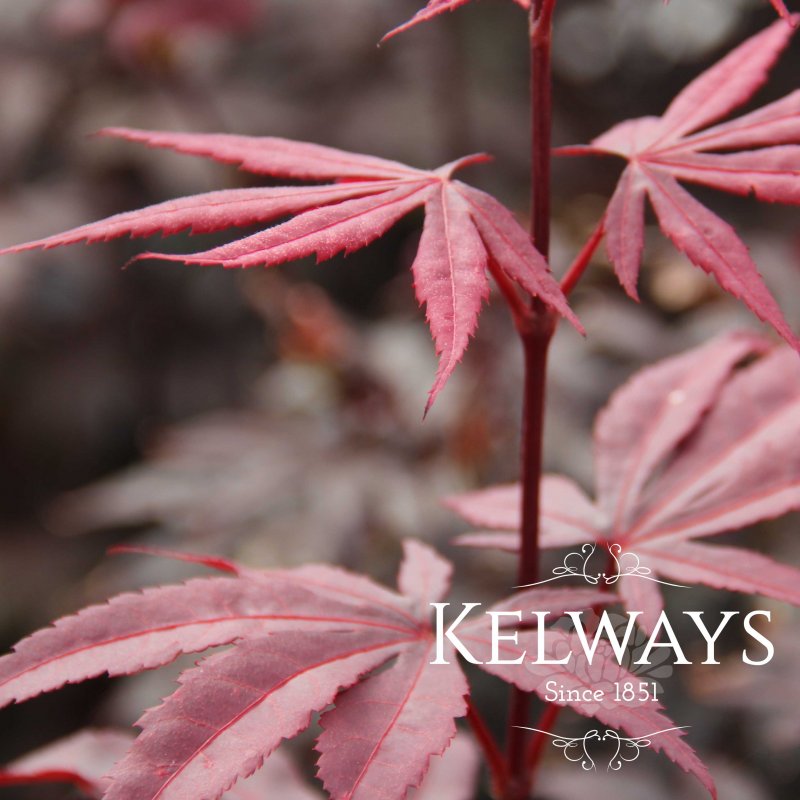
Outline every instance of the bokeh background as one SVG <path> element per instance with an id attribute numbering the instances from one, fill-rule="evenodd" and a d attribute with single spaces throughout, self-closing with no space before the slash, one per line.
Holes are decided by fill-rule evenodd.
<path id="1" fill-rule="evenodd" d="M 311 261 L 247 273 L 146 262 L 120 269 L 145 244 L 129 241 L 3 258 L 0 264 L 0 650 L 56 617 L 120 591 L 197 574 L 185 565 L 134 556 L 105 557 L 106 548 L 122 542 L 226 554 L 265 567 L 326 559 L 392 582 L 403 536 L 416 536 L 441 546 L 461 570 L 455 596 L 477 601 L 509 592 L 513 565 L 507 556 L 459 552 L 447 542 L 465 526 L 440 506 L 441 495 L 516 477 L 521 355 L 502 302 L 493 297 L 466 358 L 424 424 L 421 417 L 436 361 L 408 271 L 422 218 L 413 214 L 367 250 L 317 267 Z M 464 174 L 526 217 L 528 137 L 526 21 L 509 0 L 484 0 L 377 47 L 380 36 L 420 8 L 420 0 L 0 0 L 0 245 L 6 246 L 174 196 L 255 184 L 252 176 L 207 162 L 88 135 L 105 126 L 273 135 L 312 141 L 432 167 L 473 151 L 489 151 L 497 161 Z M 555 21 L 556 144 L 583 143 L 623 118 L 659 113 L 682 85 L 730 47 L 775 18 L 763 0 L 588 0 L 563 0 Z M 612 390 L 641 365 L 704 341 L 718 331 L 756 323 L 681 256 L 650 225 L 640 306 L 626 299 L 601 255 L 574 300 L 589 337 L 561 330 L 553 351 L 546 466 L 592 486 L 591 421 Z M 742 670 L 736 649 L 723 667 L 684 667 L 664 681 L 671 718 L 692 726 L 692 742 L 711 766 L 725 800 L 794 800 L 800 790 L 800 691 L 796 677 L 800 615 L 785 605 L 694 589 L 693 608 L 772 608 L 778 656 L 769 668 Z M 178 668 L 122 681 L 95 681 L 0 712 L 0 764 L 85 725 L 128 725 L 170 690 Z M 800 325 L 800 244 L 796 211 L 700 191 L 716 211 L 737 224 L 795 329 Z M 611 161 L 575 159 L 555 163 L 553 267 L 561 273 L 598 220 L 620 168 Z M 620 776 L 593 778 L 593 798 L 701 797 L 674 766 L 650 753 Z M 791 563 L 800 564 L 796 516 L 736 536 Z M 585 794 L 584 777 L 554 754 L 544 762 L 541 797 L 570 800 Z M 796 87 L 800 50 L 785 55 L 757 102 L 775 99 Z M 478 703 L 499 727 L 505 687 L 478 677 Z M 26 791 L 0 788 L 1 799 L 76 797 L 69 789 Z M 158 246 L 177 250 L 208 245 L 226 237 L 178 237 Z M 296 749 L 298 761 L 311 774 L 308 736 Z M 565 713 L 564 731 L 581 728 Z"/>

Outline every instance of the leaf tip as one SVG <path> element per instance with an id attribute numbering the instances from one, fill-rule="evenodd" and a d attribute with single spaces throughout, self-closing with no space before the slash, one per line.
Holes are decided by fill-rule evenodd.
<path id="1" fill-rule="evenodd" d="M 402 26 L 391 30 L 385 34 L 377 43 L 377 47 L 380 47 L 401 32 L 402 32 Z"/>
<path id="2" fill-rule="evenodd" d="M 463 157 L 447 163 L 436 170 L 436 172 L 442 179 L 448 179 L 456 172 L 469 166 L 490 162 L 494 161 L 494 156 L 488 153 L 480 152 Z"/>
<path id="3" fill-rule="evenodd" d="M 579 334 L 584 338 L 588 335 L 585 327 L 576 314 L 568 306 L 568 313 L 564 316 L 572 325 Z"/>
<path id="4" fill-rule="evenodd" d="M 623 276 L 618 273 L 618 277 L 621 285 L 628 297 L 636 303 L 641 303 L 641 299 L 639 294 L 637 285 L 635 279 L 629 279 Z"/>
<path id="5" fill-rule="evenodd" d="M 107 554 L 111 556 L 128 554 L 135 555 L 145 555 L 203 565 L 211 569 L 236 575 L 240 575 L 242 571 L 237 564 L 223 557 L 207 556 L 201 554 L 187 553 L 160 548 L 135 545 L 116 545 L 107 549 Z"/>
<path id="6" fill-rule="evenodd" d="M 790 12 L 783 1 L 784 0 L 771 0 L 772 3 L 781 17 L 788 23 L 791 28 L 796 30 L 800 25 L 800 14 Z"/>
<path id="7" fill-rule="evenodd" d="M 552 155 L 560 157 L 604 156 L 617 155 L 589 145 L 568 145 L 552 149 Z"/>
<path id="8" fill-rule="evenodd" d="M 139 132 L 129 128 L 116 126 L 106 126 L 87 135 L 91 138 L 116 138 L 129 139 Z"/>

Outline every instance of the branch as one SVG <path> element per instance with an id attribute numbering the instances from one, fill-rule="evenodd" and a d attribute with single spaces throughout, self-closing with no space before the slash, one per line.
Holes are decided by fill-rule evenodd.
<path id="1" fill-rule="evenodd" d="M 522 505 L 521 510 L 521 545 L 518 568 L 518 586 L 537 581 L 539 569 L 539 529 L 546 372 L 548 348 L 555 329 L 555 321 L 539 299 L 534 299 L 531 304 L 531 313 L 520 333 L 524 350 L 525 368 L 521 454 Z M 545 258 L 549 257 L 550 222 L 552 93 L 551 60 L 552 17 L 556 0 L 534 0 L 530 16 L 531 112 L 531 185 L 532 207 L 531 229 L 536 246 Z M 511 691 L 507 738 L 509 780 L 504 800 L 524 800 L 529 797 L 530 774 L 526 762 L 526 747 L 530 694 L 514 687 Z"/>
<path id="2" fill-rule="evenodd" d="M 517 330 L 521 331 L 529 321 L 531 316 L 531 310 L 525 302 L 519 292 L 516 286 L 498 266 L 494 260 L 490 258 L 488 264 L 489 271 L 503 296 L 509 308 Z"/>
<path id="3" fill-rule="evenodd" d="M 561 288 L 565 295 L 569 295 L 578 283 L 586 269 L 589 265 L 605 233 L 605 214 L 597 225 L 589 238 L 565 274 L 561 281 Z"/>
<path id="4" fill-rule="evenodd" d="M 527 767 L 531 775 L 534 775 L 537 767 L 544 751 L 548 738 L 545 733 L 538 732 L 536 736 L 532 738 L 527 754 Z M 546 706 L 536 726 L 539 731 L 551 732 L 563 707 L 551 703 Z"/>
<path id="5" fill-rule="evenodd" d="M 493 787 L 497 796 L 501 796 L 506 790 L 508 779 L 507 766 L 503 755 L 494 737 L 480 714 L 470 698 L 467 698 L 467 720 L 471 727 L 476 738 L 484 753 L 491 776 Z"/>

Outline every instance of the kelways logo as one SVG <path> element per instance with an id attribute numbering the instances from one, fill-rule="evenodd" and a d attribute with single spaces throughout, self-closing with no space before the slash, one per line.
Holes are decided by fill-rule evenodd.
<path id="1" fill-rule="evenodd" d="M 568 665 L 576 654 L 573 649 L 562 655 L 550 654 L 547 639 L 547 624 L 553 622 L 550 610 L 513 610 L 505 608 L 486 611 L 491 627 L 491 659 L 478 660 L 458 636 L 457 629 L 480 603 L 463 603 L 461 613 L 447 626 L 444 614 L 451 603 L 430 603 L 435 612 L 436 658 L 431 664 L 448 664 L 445 655 L 447 641 L 470 663 L 494 665 L 523 665 L 530 656 L 527 650 L 513 658 L 501 657 L 501 644 L 508 641 L 519 647 L 519 633 L 514 627 L 535 628 L 537 634 L 535 650 L 529 662 L 536 665 Z M 624 579 L 644 580 L 682 588 L 688 587 L 659 580 L 634 552 L 625 552 L 618 543 L 607 544 L 608 564 L 605 571 L 594 572 L 589 566 L 597 545 L 588 543 L 564 557 L 563 563 L 552 570 L 552 577 L 516 588 L 530 589 L 569 577 L 579 577 L 592 586 L 609 587 Z M 594 612 L 567 610 L 563 613 L 570 620 L 584 657 L 592 665 L 603 639 L 609 644 L 619 666 L 630 662 L 630 651 L 637 642 L 637 620 L 645 611 L 626 611 L 624 625 L 619 625 L 620 615 L 611 616 L 604 610 L 598 620 Z M 672 652 L 672 663 L 676 665 L 691 665 L 666 612 L 662 611 L 650 629 L 646 643 L 632 666 L 652 666 L 653 653 Z M 757 666 L 769 663 L 774 656 L 774 644 L 754 626 L 753 621 L 761 616 L 771 623 L 771 611 L 755 610 L 746 614 L 741 621 L 744 632 L 755 644 L 743 649 L 741 655 L 744 663 Z M 724 611 L 716 625 L 707 626 L 704 611 L 683 611 L 683 615 L 690 618 L 706 646 L 706 656 L 703 664 L 719 664 L 716 655 L 716 644 L 733 619 L 741 616 L 739 611 Z M 595 618 L 586 624 L 583 618 L 588 614 Z"/>
<path id="2" fill-rule="evenodd" d="M 638 737 L 625 737 L 610 729 L 600 730 L 594 728 L 581 737 L 562 737 L 540 729 L 520 726 L 524 729 L 550 737 L 554 746 L 561 748 L 566 759 L 574 763 L 579 763 L 584 770 L 591 771 L 596 770 L 597 753 L 592 744 L 609 742 L 612 746 L 611 754 L 607 756 L 607 771 L 619 771 L 625 763 L 635 762 L 642 750 L 651 745 L 654 738 L 660 735 L 685 729 L 690 726 L 679 726 L 654 732 Z"/>
<path id="3" fill-rule="evenodd" d="M 658 680 L 670 676 L 675 666 L 694 664 L 720 665 L 717 649 L 726 631 L 745 643 L 739 654 L 746 665 L 760 666 L 769 663 L 775 655 L 774 643 L 759 629 L 772 620 L 769 610 L 719 612 L 683 611 L 677 626 L 663 610 L 653 623 L 643 623 L 644 611 L 610 612 L 599 607 L 584 610 L 538 609 L 491 608 L 483 612 L 485 627 L 491 631 L 490 645 L 472 646 L 470 632 L 481 603 L 464 603 L 451 609 L 451 602 L 429 603 L 434 610 L 435 658 L 429 663 L 448 665 L 456 652 L 469 663 L 497 670 L 525 670 L 536 678 L 536 690 L 545 702 L 560 706 L 569 705 L 590 717 L 616 706 L 660 708 L 659 698 L 662 688 Z M 591 772 L 603 764 L 611 772 L 634 760 L 661 735 L 683 730 L 689 726 L 677 726 L 663 729 L 647 729 L 642 735 L 625 736 L 610 728 L 592 728 L 583 735 L 571 737 L 536 728 L 525 728 L 548 739 L 568 760 Z M 563 563 L 552 570 L 552 577 L 521 588 L 553 602 L 562 589 L 538 588 L 564 578 L 579 577 L 593 587 L 610 587 L 623 579 L 660 582 L 635 554 L 623 552 L 619 545 L 608 545 L 608 567 L 600 572 L 588 568 L 597 546 L 588 544 L 564 557 Z M 704 660 L 687 658 L 699 650 Z M 608 591 L 608 603 L 619 598 Z"/>
<path id="4" fill-rule="evenodd" d="M 451 603 L 432 603 L 435 613 L 436 657 L 430 664 L 448 664 L 445 654 L 448 641 L 466 661 L 474 664 L 503 665 L 567 665 L 575 658 L 575 651 L 571 649 L 563 655 L 554 654 L 552 644 L 548 644 L 547 638 L 550 610 L 532 610 L 526 620 L 523 610 L 490 610 L 485 612 L 490 619 L 491 629 L 491 659 L 479 661 L 459 637 L 458 628 L 481 603 L 463 603 L 461 613 L 448 626 L 444 615 Z M 583 655 L 589 664 L 593 663 L 603 640 L 608 642 L 619 664 L 623 664 L 634 636 L 636 619 L 645 612 L 639 611 L 626 611 L 627 622 L 621 635 L 608 612 L 604 610 L 594 631 L 583 623 L 584 611 L 569 611 L 563 612 L 571 621 Z M 690 665 L 694 662 L 687 658 L 666 611 L 662 611 L 641 655 L 633 664 L 638 665 L 652 665 L 651 657 L 654 651 L 672 651 L 674 665 Z M 745 664 L 758 666 L 770 663 L 775 652 L 773 643 L 754 627 L 753 620 L 762 617 L 771 623 L 771 611 L 757 610 L 748 613 L 741 619 L 744 632 L 756 644 L 744 648 L 740 654 Z M 686 611 L 682 614 L 690 618 L 706 645 L 704 664 L 719 664 L 716 655 L 716 644 L 733 619 L 741 616 L 739 611 L 721 611 L 721 619 L 712 630 L 706 623 L 704 611 Z M 519 646 L 519 631 L 515 626 L 536 627 L 536 647 L 532 653 L 527 650 L 513 658 L 505 658 L 501 653 L 501 645 L 507 641 Z"/>
<path id="5" fill-rule="evenodd" d="M 651 569 L 643 565 L 640 557 L 633 552 L 625 551 L 619 543 L 607 543 L 608 563 L 606 571 L 594 573 L 589 566 L 597 548 L 596 544 L 586 543 L 577 551 L 571 552 L 564 557 L 562 564 L 553 569 L 551 578 L 524 585 L 516 588 L 530 588 L 550 583 L 571 576 L 581 577 L 592 586 L 614 586 L 620 579 L 629 577 L 647 580 L 664 585 L 679 588 L 690 588 L 682 584 L 677 584 L 655 578 Z"/>

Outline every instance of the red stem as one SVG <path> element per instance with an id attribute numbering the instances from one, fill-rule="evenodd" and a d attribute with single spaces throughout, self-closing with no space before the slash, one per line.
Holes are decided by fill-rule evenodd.
<path id="1" fill-rule="evenodd" d="M 532 204 L 531 231 L 538 250 L 547 258 L 549 254 L 550 224 L 550 209 L 552 102 L 551 48 L 552 19 L 556 0 L 534 0 L 531 10 L 530 24 L 531 106 L 531 182 Z"/>
<path id="2" fill-rule="evenodd" d="M 531 781 L 529 791 L 533 788 L 536 771 L 548 738 L 542 731 L 550 732 L 553 728 L 563 707 L 549 702 L 545 708 L 536 727 L 539 732 L 532 738 L 527 754 L 527 763 Z M 613 572 L 615 562 L 610 552 L 607 561 L 606 571 L 609 575 Z M 600 591 L 611 592 L 610 585 L 601 582 Z M 602 605 L 595 605 L 592 610 L 598 616 L 602 611 Z"/>
<path id="3" fill-rule="evenodd" d="M 489 271 L 502 294 L 509 308 L 517 330 L 521 330 L 530 316 L 530 310 L 515 284 L 498 266 L 494 260 L 490 258 L 488 263 Z"/>
<path id="4" fill-rule="evenodd" d="M 507 783 L 507 772 L 505 759 L 492 734 L 470 698 L 467 698 L 467 720 L 471 727 L 475 736 L 485 755 L 491 776 L 495 796 L 502 796 L 506 789 Z"/>
<path id="5" fill-rule="evenodd" d="M 539 493 L 541 481 L 547 354 L 555 327 L 554 315 L 537 299 L 533 299 L 526 323 L 518 327 L 523 345 L 525 371 L 521 452 L 521 484 L 523 488 L 521 515 L 521 548 L 518 567 L 518 586 L 537 581 L 539 570 Z M 550 61 L 552 18 L 556 0 L 533 0 L 530 19 L 532 135 L 531 166 L 532 215 L 531 230 L 536 247 L 547 259 L 549 252 L 550 218 L 550 171 L 552 110 Z M 508 783 L 503 800 L 525 800 L 529 795 L 530 774 L 526 757 L 527 732 L 523 728 L 528 722 L 530 694 L 512 687 L 507 733 Z"/>
<path id="6" fill-rule="evenodd" d="M 521 332 L 525 358 L 525 385 L 522 436 L 522 542 L 517 582 L 519 586 L 537 581 L 539 569 L 539 489 L 541 480 L 544 409 L 544 392 L 548 349 L 554 327 L 553 317 L 542 309 L 537 309 L 526 330 Z M 529 774 L 525 757 L 527 734 L 524 728 L 528 723 L 530 694 L 514 687 L 511 693 L 507 740 L 509 781 L 505 800 L 525 800 L 529 795 Z"/>
<path id="7" fill-rule="evenodd" d="M 593 256 L 603 238 L 605 231 L 605 215 L 598 223 L 590 237 L 565 274 L 561 281 L 561 288 L 565 295 L 569 295 L 576 285 L 591 262 Z"/>
<path id="8" fill-rule="evenodd" d="M 533 775 L 538 765 L 544 751 L 545 745 L 548 739 L 546 735 L 540 733 L 532 739 L 527 755 L 527 763 L 529 772 Z M 550 732 L 554 727 L 562 708 L 562 707 L 555 704 L 548 704 L 545 708 L 536 726 L 541 731 Z"/>

